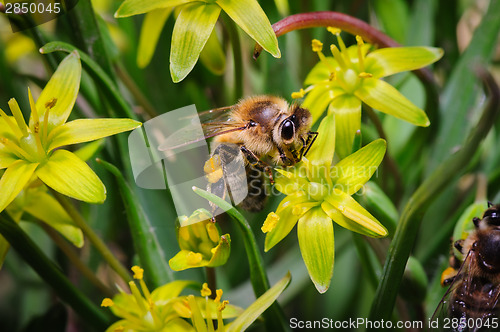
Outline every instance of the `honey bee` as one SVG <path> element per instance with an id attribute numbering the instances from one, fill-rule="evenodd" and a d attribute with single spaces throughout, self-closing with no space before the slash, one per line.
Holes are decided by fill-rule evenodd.
<path id="1" fill-rule="evenodd" d="M 213 137 L 211 156 L 204 166 L 204 170 L 207 175 L 209 191 L 222 197 L 228 182 L 238 182 L 238 177 L 231 174 L 242 174 L 237 170 L 228 170 L 226 166 L 239 152 L 243 156 L 248 188 L 248 194 L 240 206 L 248 211 L 259 211 L 263 208 L 266 195 L 263 189 L 266 180 L 263 172 L 266 172 L 272 184 L 273 180 L 271 170 L 272 166 L 293 166 L 306 155 L 319 133 L 310 131 L 312 120 L 310 112 L 296 104 L 290 104 L 284 99 L 274 96 L 262 95 L 243 99 L 235 105 L 199 113 L 204 137 L 193 140 L 188 140 L 189 130 L 181 130 L 168 141 L 160 145 L 159 150 L 164 151 L 168 149 L 172 149 L 201 140 Z"/>
<path id="2" fill-rule="evenodd" d="M 490 203 L 488 208 L 484 213 L 482 218 L 473 218 L 474 229 L 467 237 L 456 241 L 453 246 L 464 256 L 463 263 L 454 254 L 450 259 L 450 267 L 443 273 L 442 284 L 450 286 L 434 315 L 435 316 L 440 310 L 450 319 L 448 327 L 454 331 L 471 331 L 498 330 L 500 315 L 500 305 L 499 301 L 500 291 L 500 204 L 494 205 Z"/>

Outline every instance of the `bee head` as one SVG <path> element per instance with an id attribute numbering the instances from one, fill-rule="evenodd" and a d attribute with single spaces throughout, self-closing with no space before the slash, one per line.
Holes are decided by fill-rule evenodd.
<path id="1" fill-rule="evenodd" d="M 480 237 L 474 244 L 475 249 L 476 249 L 479 256 L 480 262 L 485 270 L 491 272 L 496 272 L 500 271 L 500 230 L 496 229 L 488 232 L 484 232 Z"/>
<path id="2" fill-rule="evenodd" d="M 312 119 L 310 112 L 306 109 L 302 108 L 297 105 L 292 105 L 292 110 L 291 115 L 283 120 L 280 125 L 279 129 L 279 133 L 281 138 L 285 144 L 289 144 L 293 142 L 297 137 L 301 137 L 308 132 L 311 125 Z"/>

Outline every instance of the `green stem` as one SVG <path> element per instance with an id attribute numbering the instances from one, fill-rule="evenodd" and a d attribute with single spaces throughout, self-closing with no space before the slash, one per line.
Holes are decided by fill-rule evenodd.
<path id="1" fill-rule="evenodd" d="M 422 218 L 429 205 L 434 201 L 436 196 L 444 190 L 460 172 L 464 170 L 470 161 L 470 157 L 474 154 L 480 143 L 490 130 L 500 107 L 500 92 L 493 78 L 482 69 L 479 73 L 490 93 L 490 100 L 481 117 L 480 121 L 470 134 L 462 149 L 447 158 L 422 184 L 411 197 L 406 205 L 396 229 L 395 235 L 391 243 L 381 279 L 372 306 L 369 319 L 373 321 L 379 321 L 383 319 L 390 319 L 406 263 L 416 239 Z"/>
<path id="2" fill-rule="evenodd" d="M 85 235 L 100 253 L 105 260 L 116 273 L 126 282 L 132 280 L 130 275 L 123 265 L 120 263 L 102 240 L 86 222 L 77 210 L 65 196 L 50 188 L 49 188 L 56 199 L 61 205 L 75 223 L 77 227 L 79 227 Z"/>
<path id="3" fill-rule="evenodd" d="M 75 251 L 54 229 L 43 222 L 39 222 L 40 225 L 58 247 L 66 256 L 75 268 L 85 277 L 97 288 L 102 292 L 104 296 L 109 297 L 114 297 L 114 292 L 100 281 L 87 265 L 85 265 Z"/>
<path id="4" fill-rule="evenodd" d="M 117 75 L 133 96 L 138 103 L 142 106 L 144 110 L 150 118 L 154 118 L 154 117 L 158 116 L 158 113 L 142 92 L 135 82 L 129 74 L 122 64 L 116 64 L 115 67 Z"/>
<path id="5" fill-rule="evenodd" d="M 43 280 L 53 288 L 54 292 L 78 314 L 86 322 L 97 330 L 103 331 L 111 324 L 111 320 L 103 311 L 98 308 L 66 278 L 62 272 L 39 248 L 6 212 L 0 213 L 0 232 L 24 261 L 30 265 Z"/>
<path id="6" fill-rule="evenodd" d="M 243 62 L 242 57 L 241 44 L 238 32 L 238 29 L 235 23 L 224 14 L 220 16 L 222 16 L 228 32 L 232 47 L 233 52 L 234 68 L 234 77 L 235 81 L 234 96 L 234 100 L 237 100 L 243 97 Z"/>
<path id="7" fill-rule="evenodd" d="M 216 297 L 216 290 L 217 286 L 216 281 L 216 277 L 215 268 L 209 267 L 205 267 L 206 277 L 208 287 L 212 292 L 211 296 L 209 297 L 215 299 Z"/>
<path id="8" fill-rule="evenodd" d="M 193 191 L 197 194 L 215 204 L 230 215 L 237 223 L 243 235 L 245 248 L 248 257 L 250 268 L 250 278 L 255 295 L 257 298 L 266 292 L 270 287 L 269 281 L 265 270 L 262 257 L 258 249 L 256 240 L 250 226 L 245 218 L 238 210 L 225 200 L 213 194 L 199 188 L 193 187 Z M 266 321 L 267 328 L 271 331 L 282 331 L 286 330 L 285 316 L 281 308 L 278 303 L 274 303 L 264 314 Z"/>

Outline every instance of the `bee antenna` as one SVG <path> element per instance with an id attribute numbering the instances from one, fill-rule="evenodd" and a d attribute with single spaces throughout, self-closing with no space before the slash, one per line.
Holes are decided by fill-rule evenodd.
<path id="1" fill-rule="evenodd" d="M 494 204 L 490 201 L 488 201 L 488 208 L 493 206 Z"/>

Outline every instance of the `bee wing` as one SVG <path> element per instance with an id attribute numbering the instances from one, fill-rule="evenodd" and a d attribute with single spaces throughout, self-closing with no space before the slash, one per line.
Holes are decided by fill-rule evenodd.
<path id="1" fill-rule="evenodd" d="M 160 144 L 159 149 L 161 151 L 173 150 L 194 143 L 213 137 L 229 133 L 246 129 L 246 125 L 239 124 L 229 121 L 224 122 L 216 122 L 204 124 L 201 125 L 203 132 L 199 132 L 199 123 L 193 123 L 185 127 L 180 129 L 171 135 Z"/>
<path id="2" fill-rule="evenodd" d="M 451 285 L 441 300 L 432 317 L 433 321 L 438 319 L 440 329 L 442 330 L 446 317 L 456 319 L 460 319 L 462 326 L 452 331 L 479 331 L 488 322 L 490 325 L 492 321 L 486 321 L 498 314 L 498 310 L 497 306 L 500 295 L 500 285 L 491 283 L 491 289 L 486 292 L 482 289 L 485 285 L 480 284 L 479 288 L 477 284 L 477 277 L 472 274 L 472 266 L 477 254 L 474 250 L 470 250 L 459 269 Z M 452 299 L 452 294 L 456 297 Z M 473 283 L 474 277 L 476 281 Z"/>
<path id="3" fill-rule="evenodd" d="M 435 328 L 430 328 L 430 330 L 435 331 L 444 331 L 445 319 L 450 317 L 450 306 L 451 296 L 456 293 L 463 294 L 468 289 L 470 289 L 470 281 L 471 279 L 469 275 L 470 273 L 472 261 L 475 257 L 475 253 L 473 251 L 469 251 L 463 262 L 457 272 L 452 282 L 436 308 L 431 319 L 432 323 L 437 320 L 438 324 L 435 325 Z"/>

